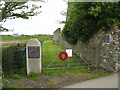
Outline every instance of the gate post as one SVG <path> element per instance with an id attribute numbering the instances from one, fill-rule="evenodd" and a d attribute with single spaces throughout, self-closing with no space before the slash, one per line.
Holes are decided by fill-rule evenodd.
<path id="1" fill-rule="evenodd" d="M 26 51 L 27 65 L 27 75 L 31 73 L 29 72 L 40 73 L 41 73 L 42 69 L 41 56 L 41 44 L 39 40 L 37 39 L 30 39 L 27 44 L 26 47 Z"/>

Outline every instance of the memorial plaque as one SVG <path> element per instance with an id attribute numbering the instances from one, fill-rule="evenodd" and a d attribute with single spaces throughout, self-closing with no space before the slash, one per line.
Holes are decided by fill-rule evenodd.
<path id="1" fill-rule="evenodd" d="M 110 35 L 109 34 L 105 34 L 104 39 L 104 43 L 110 43 Z"/>
<path id="2" fill-rule="evenodd" d="M 28 49 L 28 58 L 40 58 L 40 47 L 38 46 L 29 46 Z"/>

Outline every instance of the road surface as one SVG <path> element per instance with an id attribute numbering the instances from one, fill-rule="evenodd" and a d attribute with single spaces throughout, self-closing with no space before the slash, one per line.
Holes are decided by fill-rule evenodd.
<path id="1" fill-rule="evenodd" d="M 81 82 L 71 85 L 64 87 L 62 88 L 118 88 L 118 80 L 119 76 L 118 78 L 118 73 L 113 73 L 115 74 L 112 74 L 108 76 L 102 77 L 95 79 L 85 81 Z M 120 75 L 120 74 L 119 73 L 119 75 Z M 120 80 L 120 79 L 119 78 L 119 80 Z"/>

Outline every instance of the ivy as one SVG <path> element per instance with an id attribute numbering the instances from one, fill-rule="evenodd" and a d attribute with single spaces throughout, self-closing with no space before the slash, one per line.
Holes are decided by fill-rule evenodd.
<path id="1" fill-rule="evenodd" d="M 68 20 L 66 20 L 64 28 L 62 32 L 62 36 L 66 39 L 65 40 L 72 44 L 76 44 L 78 40 L 82 40 L 80 41 L 85 42 L 89 41 L 90 38 L 99 31 L 102 30 L 104 31 L 110 28 L 111 27 L 115 26 L 120 27 L 120 2 L 70 2 L 69 4 L 68 2 L 67 19 Z"/>

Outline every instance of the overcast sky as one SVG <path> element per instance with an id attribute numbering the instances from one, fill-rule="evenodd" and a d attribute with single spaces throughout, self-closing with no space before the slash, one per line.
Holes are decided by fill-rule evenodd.
<path id="1" fill-rule="evenodd" d="M 3 26 L 10 29 L 14 29 L 14 31 L 12 32 L 3 32 L 0 34 L 7 34 L 12 35 L 13 33 L 24 34 L 30 35 L 37 34 L 53 34 L 53 33 L 56 29 L 60 27 L 61 28 L 65 27 L 64 26 L 64 24 L 59 24 L 58 20 L 59 21 L 61 21 L 66 19 L 66 17 L 60 14 L 60 12 L 65 11 L 66 11 L 67 7 L 67 3 L 63 0 L 49 0 L 49 1 L 45 3 L 37 2 L 38 5 L 39 3 L 42 7 L 41 9 L 42 13 L 36 16 L 32 17 L 32 19 L 26 20 L 18 18 L 20 19 L 7 20 L 4 24 L 3 22 Z"/>

